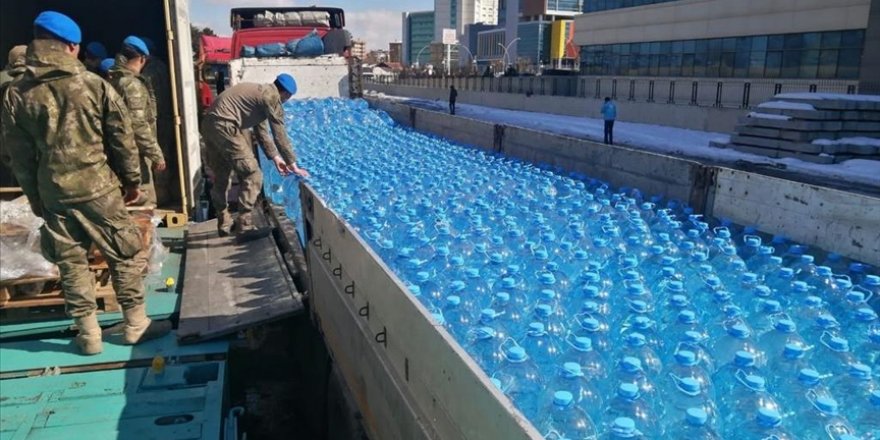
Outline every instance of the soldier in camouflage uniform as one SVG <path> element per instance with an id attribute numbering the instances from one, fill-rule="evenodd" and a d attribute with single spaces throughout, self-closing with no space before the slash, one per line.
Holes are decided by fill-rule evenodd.
<path id="1" fill-rule="evenodd" d="M 0 100 L 2 100 L 6 90 L 12 82 L 20 77 L 25 71 L 25 65 L 27 46 L 21 45 L 12 48 L 8 55 L 8 63 L 5 69 L 0 74 Z M 10 176 L 8 169 L 10 159 L 8 153 L 2 144 L 2 139 L 0 139 L 0 175 L 5 176 Z M 3 177 L 3 181 L 0 181 L 0 185 L 12 185 L 12 181 L 6 182 L 7 177 Z M 0 116 L 0 124 L 2 124 L 2 116 Z M 2 106 L 0 106 L 0 112 L 2 112 Z M 2 132 L 2 126 L 0 126 L 0 132 Z"/>
<path id="2" fill-rule="evenodd" d="M 139 231 L 123 204 L 139 197 L 140 172 L 137 152 L 124 101 L 107 82 L 89 72 L 77 59 L 82 32 L 72 19 L 56 12 L 48 11 L 40 14 L 34 22 L 35 39 L 28 48 L 27 69 L 20 79 L 11 85 L 2 100 L 3 140 L 11 155 L 14 172 L 35 214 L 46 221 L 41 230 L 41 246 L 44 256 L 58 266 L 68 314 L 72 317 L 79 330 L 76 341 L 84 355 L 102 352 L 102 334 L 96 315 L 95 278 L 88 265 L 88 250 L 93 242 L 107 260 L 118 302 L 123 307 L 124 323 L 123 341 L 132 345 L 170 331 L 169 321 L 152 322 L 145 313 L 143 275 L 144 259 Z M 121 196 L 120 185 L 125 191 L 125 197 Z"/>
<path id="3" fill-rule="evenodd" d="M 150 94 L 152 105 L 155 110 L 156 122 L 155 129 L 157 141 L 166 157 L 170 159 L 170 166 L 175 167 L 175 144 L 171 92 L 171 85 L 168 65 L 157 56 L 158 49 L 152 40 L 146 37 L 141 37 L 150 52 L 146 64 L 141 72 L 140 76 L 144 79 Z M 157 197 L 160 202 L 167 203 L 179 195 L 179 179 L 175 178 L 174 173 L 164 173 L 156 176 L 157 186 Z"/>
<path id="4" fill-rule="evenodd" d="M 252 213 L 262 186 L 262 173 L 254 153 L 249 132 L 253 128 L 267 158 L 273 161 L 281 175 L 292 173 L 302 176 L 308 176 L 307 171 L 298 167 L 291 143 L 285 132 L 284 113 L 281 105 L 296 93 L 296 83 L 290 75 L 280 74 L 272 84 L 241 83 L 223 92 L 207 111 L 203 124 L 203 133 L 206 145 L 204 160 L 214 174 L 214 183 L 211 193 L 213 205 L 218 219 L 218 233 L 222 236 L 227 236 L 233 228 L 239 233 L 248 233 L 255 229 Z M 239 197 L 239 215 L 234 226 L 227 208 L 227 196 L 233 171 L 238 178 L 241 186 Z M 270 126 L 273 136 L 269 135 Z"/>
<path id="5" fill-rule="evenodd" d="M 139 75 L 145 64 L 149 52 L 144 42 L 137 37 L 129 36 L 124 41 L 120 53 L 116 55 L 115 65 L 108 71 L 108 80 L 123 98 L 128 109 L 135 138 L 135 142 L 140 153 L 141 173 L 141 190 L 145 196 L 142 201 L 143 204 L 156 206 L 157 201 L 152 171 L 161 172 L 166 169 L 166 163 L 161 149 L 156 138 L 156 110 L 150 96 L 145 80 Z"/>

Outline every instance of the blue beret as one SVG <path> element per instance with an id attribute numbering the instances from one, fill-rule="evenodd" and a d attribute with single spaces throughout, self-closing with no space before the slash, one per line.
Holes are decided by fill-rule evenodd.
<path id="1" fill-rule="evenodd" d="M 129 36 L 124 39 L 123 44 L 129 46 L 139 52 L 143 55 L 150 55 L 149 49 L 147 47 L 145 42 L 141 38 L 134 36 Z"/>
<path id="2" fill-rule="evenodd" d="M 106 58 L 101 61 L 101 62 L 99 66 L 99 71 L 102 73 L 107 73 L 110 69 L 115 64 L 115 60 L 112 58 Z"/>
<path id="3" fill-rule="evenodd" d="M 292 95 L 295 95 L 297 91 L 297 87 L 296 82 L 292 76 L 288 74 L 284 73 L 277 76 L 275 81 L 285 90 Z"/>
<path id="4" fill-rule="evenodd" d="M 38 15 L 34 22 L 34 26 L 42 29 L 56 37 L 62 41 L 72 44 L 80 44 L 82 35 L 80 28 L 70 17 L 55 11 L 44 11 Z"/>
<path id="5" fill-rule="evenodd" d="M 86 45 L 86 52 L 95 58 L 100 58 L 102 59 L 107 58 L 107 51 L 105 47 L 102 43 L 98 42 L 91 42 Z"/>

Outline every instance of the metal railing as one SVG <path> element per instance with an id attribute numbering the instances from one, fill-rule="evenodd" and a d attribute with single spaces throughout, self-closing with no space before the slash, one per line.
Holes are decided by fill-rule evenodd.
<path id="1" fill-rule="evenodd" d="M 588 98 L 601 99 L 607 96 L 619 101 L 657 103 L 745 109 L 752 108 L 763 102 L 771 100 L 775 94 L 801 92 L 855 94 L 858 90 L 858 81 L 842 80 L 703 78 L 572 76 L 469 77 L 439 77 L 405 78 L 389 76 L 370 80 L 369 83 L 424 88 L 447 88 L 452 84 L 460 91 Z"/>

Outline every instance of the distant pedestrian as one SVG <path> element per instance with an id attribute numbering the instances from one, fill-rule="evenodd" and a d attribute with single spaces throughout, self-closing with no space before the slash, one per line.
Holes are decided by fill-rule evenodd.
<path id="1" fill-rule="evenodd" d="M 450 115 L 455 115 L 456 102 L 458 94 L 457 90 L 455 89 L 454 85 L 450 85 L 449 102 Z"/>
<path id="2" fill-rule="evenodd" d="M 606 97 L 601 110 L 604 120 L 604 143 L 606 144 L 613 145 L 613 129 L 617 114 L 617 109 L 616 104 L 612 101 L 610 97 Z"/>

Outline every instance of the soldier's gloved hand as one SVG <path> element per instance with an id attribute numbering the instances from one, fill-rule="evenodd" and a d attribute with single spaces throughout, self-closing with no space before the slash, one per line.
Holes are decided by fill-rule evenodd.
<path id="1" fill-rule="evenodd" d="M 143 194 L 137 186 L 133 187 L 125 188 L 124 202 L 126 206 L 138 204 L 142 198 Z"/>
<path id="2" fill-rule="evenodd" d="M 288 166 L 284 160 L 281 156 L 276 156 L 273 160 L 277 170 L 282 176 L 287 176 L 290 172 Z"/>
<path id="3" fill-rule="evenodd" d="M 156 172 L 162 172 L 166 170 L 167 166 L 166 162 L 163 160 L 164 161 L 157 162 L 153 164 L 153 170 Z"/>

